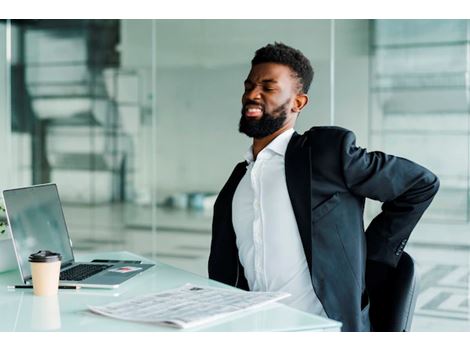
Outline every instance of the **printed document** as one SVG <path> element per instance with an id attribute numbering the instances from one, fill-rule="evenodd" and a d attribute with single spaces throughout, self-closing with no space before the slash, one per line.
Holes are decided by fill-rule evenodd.
<path id="1" fill-rule="evenodd" d="M 274 292 L 250 292 L 238 290 L 201 286 L 187 284 L 179 288 L 135 297 L 131 299 L 99 306 L 89 306 L 90 311 L 117 319 L 142 322 L 162 324 L 179 328 L 188 328 L 211 322 L 229 315 L 267 304 L 288 297 L 290 293 Z"/>

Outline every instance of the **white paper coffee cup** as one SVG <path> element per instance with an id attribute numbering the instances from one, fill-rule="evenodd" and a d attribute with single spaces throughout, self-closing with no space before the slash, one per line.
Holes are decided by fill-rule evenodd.
<path id="1" fill-rule="evenodd" d="M 32 254 L 28 257 L 31 264 L 31 268 L 34 294 L 38 296 L 51 296 L 56 295 L 58 291 L 61 262 L 61 255 L 47 250 L 42 250 Z"/>

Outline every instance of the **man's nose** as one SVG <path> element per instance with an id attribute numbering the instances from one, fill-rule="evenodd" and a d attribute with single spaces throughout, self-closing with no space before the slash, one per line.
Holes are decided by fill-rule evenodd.
<path id="1" fill-rule="evenodd" d="M 244 95 L 245 99 L 250 100 L 255 100 L 253 101 L 260 100 L 261 96 L 261 91 L 260 87 L 254 87 L 251 89 L 246 91 Z"/>

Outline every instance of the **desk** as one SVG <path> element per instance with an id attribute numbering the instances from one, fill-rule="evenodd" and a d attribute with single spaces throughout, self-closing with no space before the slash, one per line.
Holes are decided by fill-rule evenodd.
<path id="1" fill-rule="evenodd" d="M 237 314 L 200 327 L 184 330 L 152 324 L 128 322 L 97 315 L 87 310 L 87 305 L 100 305 L 114 301 L 128 299 L 137 295 L 175 288 L 189 282 L 193 284 L 228 288 L 229 286 L 214 281 L 156 261 L 156 265 L 125 283 L 120 288 L 112 290 L 102 289 L 59 290 L 58 296 L 51 299 L 33 296 L 32 290 L 8 290 L 6 286 L 21 283 L 19 273 L 15 271 L 0 274 L 0 310 L 2 314 L 0 321 L 0 331 L 157 331 L 301 331 L 339 331 L 341 326 L 339 322 L 310 314 L 294 309 L 279 303 L 272 303 L 262 308 Z M 139 259 L 150 264 L 152 262 L 129 252 L 113 252 L 111 253 L 97 253 L 80 256 L 76 260 L 83 261 L 89 261 L 95 258 L 124 259 Z"/>

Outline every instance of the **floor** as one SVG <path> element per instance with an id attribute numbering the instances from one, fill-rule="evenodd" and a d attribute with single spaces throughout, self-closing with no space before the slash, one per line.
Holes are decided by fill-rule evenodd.
<path id="1" fill-rule="evenodd" d="M 64 211 L 75 249 L 78 253 L 100 250 L 127 250 L 149 258 L 155 259 L 203 276 L 207 276 L 207 260 L 209 252 L 210 240 L 211 214 L 200 212 L 177 211 L 118 205 L 92 207 L 65 205 Z M 416 261 L 420 275 L 420 292 L 411 331 L 470 331 L 469 291 L 470 246 L 467 242 L 466 230 L 457 236 L 460 240 L 452 242 L 452 239 L 442 240 L 442 235 L 434 241 L 432 236 L 423 235 L 431 233 L 430 228 L 436 233 L 439 225 L 424 225 L 425 231 L 417 227 L 406 249 Z"/>

